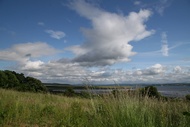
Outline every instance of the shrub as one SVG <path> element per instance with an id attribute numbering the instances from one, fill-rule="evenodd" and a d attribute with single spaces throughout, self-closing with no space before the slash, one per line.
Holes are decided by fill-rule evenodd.
<path id="1" fill-rule="evenodd" d="M 115 90 L 112 90 L 112 93 L 115 98 L 117 98 L 119 94 L 119 91 L 117 89 L 113 89 Z"/>
<path id="2" fill-rule="evenodd" d="M 161 96 L 156 87 L 152 86 L 147 86 L 144 88 L 142 88 L 140 94 L 141 92 L 142 96 L 154 97 L 158 98 L 161 97 Z"/>
<path id="3" fill-rule="evenodd" d="M 186 100 L 190 101 L 190 94 L 189 94 L 185 96 Z"/>
<path id="4" fill-rule="evenodd" d="M 90 98 L 91 96 L 89 92 L 82 91 L 79 95 L 81 97 L 86 98 Z"/>
<path id="5" fill-rule="evenodd" d="M 66 96 L 74 96 L 75 94 L 75 92 L 72 87 L 69 87 L 69 89 L 68 87 L 64 93 Z"/>

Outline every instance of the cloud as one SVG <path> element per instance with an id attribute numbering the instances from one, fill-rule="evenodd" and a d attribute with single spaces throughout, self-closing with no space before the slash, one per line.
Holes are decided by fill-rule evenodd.
<path id="1" fill-rule="evenodd" d="M 39 70 L 44 63 L 45 62 L 43 62 L 39 60 L 35 61 L 31 61 L 30 60 L 26 61 L 26 62 L 22 68 L 21 66 L 21 70 L 33 71 L 34 70 Z"/>
<path id="2" fill-rule="evenodd" d="M 151 76 L 160 75 L 164 73 L 165 73 L 166 69 L 163 65 L 159 64 L 156 64 L 152 66 L 145 69 L 139 69 L 133 72 L 133 76 Z"/>
<path id="3" fill-rule="evenodd" d="M 84 81 L 82 80 L 88 75 L 88 71 L 84 68 L 75 63 L 69 63 L 71 62 L 66 63 L 66 61 L 64 64 L 59 62 L 60 61 L 50 61 L 47 63 L 43 63 L 40 61 L 36 61 L 29 64 L 24 68 L 23 67 L 21 71 L 27 75 L 36 77 L 44 82 L 49 82 L 66 83 L 70 83 L 79 84 Z M 31 71 L 28 71 L 29 70 Z"/>
<path id="4" fill-rule="evenodd" d="M 35 42 L 33 43 L 30 42 L 26 43 L 22 43 L 13 45 L 12 47 L 7 49 L 1 50 L 0 51 L 0 60 L 14 61 L 23 62 L 24 62 L 30 59 L 31 58 L 36 58 L 44 56 L 52 55 L 59 52 L 60 51 L 56 49 L 47 44 L 48 43 L 42 42 Z"/>
<path id="5" fill-rule="evenodd" d="M 177 66 L 156 64 L 139 69 L 126 70 L 127 69 L 117 69 L 109 68 L 109 65 L 120 62 L 126 62 L 130 61 L 130 58 L 136 54 L 133 50 L 132 42 L 139 41 L 154 34 L 154 30 L 147 30 L 146 23 L 152 14 L 151 10 L 142 9 L 138 12 L 131 12 L 127 15 L 107 12 L 94 5 L 88 3 L 83 0 L 75 1 L 75 0 L 69 4 L 70 7 L 83 17 L 89 20 L 91 24 L 91 28 L 80 28 L 85 37 L 85 41 L 80 45 L 75 45 L 64 49 L 67 51 L 72 51 L 75 57 L 69 59 L 65 57 L 61 59 L 47 62 L 43 61 L 40 57 L 46 56 L 50 56 L 60 52 L 60 51 L 56 49 L 44 42 L 23 43 L 14 45 L 8 49 L 0 50 L 0 61 L 15 61 L 18 63 L 14 70 L 39 79 L 43 82 L 52 82 L 63 83 L 80 84 L 87 80 L 94 84 L 101 84 L 99 83 L 107 84 L 114 83 L 114 81 L 119 84 L 124 83 L 153 83 L 190 82 L 190 67 Z M 153 55 L 158 54 L 168 55 L 170 50 L 184 44 L 181 44 L 168 48 L 167 35 L 164 31 L 162 34 L 162 49 L 151 53 Z M 64 38 L 65 34 L 61 36 L 57 33 L 59 31 L 47 30 L 45 31 L 55 38 L 58 39 Z M 142 66 L 142 63 L 137 63 Z M 87 68 L 92 67 L 94 68 Z"/>
<path id="6" fill-rule="evenodd" d="M 164 31 L 161 35 L 162 41 L 161 39 L 162 45 L 161 51 L 164 56 L 168 56 L 169 49 L 168 46 L 167 35 Z"/>
<path id="7" fill-rule="evenodd" d="M 144 3 L 141 1 L 136 1 L 135 0 L 134 5 L 141 7 L 139 8 L 150 8 L 159 14 L 162 15 L 164 14 L 164 12 L 166 9 L 167 8 L 171 5 L 172 1 L 173 0 L 159 0 L 155 1 L 149 1 L 148 3 Z"/>
<path id="8" fill-rule="evenodd" d="M 134 76 L 132 78 L 130 73 L 129 76 L 128 74 L 129 79 L 133 79 L 133 81 L 131 82 L 136 83 L 134 82 L 139 83 L 180 83 L 184 82 L 188 83 L 190 80 L 190 79 L 187 78 L 190 78 L 190 71 L 188 71 L 190 68 L 190 67 L 174 66 L 164 66 L 160 64 L 156 64 L 152 66 L 144 69 L 140 69 L 133 71 L 132 75 Z M 127 80 L 130 81 L 132 80 Z"/>
<path id="9" fill-rule="evenodd" d="M 174 45 L 169 47 L 167 42 L 167 44 L 162 43 L 164 42 L 162 41 L 161 49 L 159 50 L 144 52 L 138 52 L 138 54 L 137 55 L 141 57 L 145 57 L 143 58 L 147 57 L 151 58 L 152 56 L 152 58 L 159 57 L 162 55 L 165 56 L 169 56 L 169 51 L 173 50 L 180 47 L 181 46 L 185 45 L 189 45 L 190 43 L 188 42 L 181 42 L 177 43 Z M 189 58 L 182 58 L 182 61 L 185 62 L 189 62 L 190 60 Z"/>
<path id="10" fill-rule="evenodd" d="M 87 81 L 93 84 L 112 84 L 115 82 L 119 84 L 125 83 L 165 83 L 170 82 L 168 83 L 175 82 L 190 82 L 190 67 L 174 66 L 165 66 L 160 64 L 156 64 L 146 68 L 138 69 L 134 70 L 114 69 L 107 67 L 89 68 L 83 67 L 80 63 L 74 62 L 70 59 L 66 59 L 66 58 L 55 61 L 43 62 L 45 61 L 39 60 L 41 58 L 39 57 L 51 55 L 60 52 L 45 43 L 39 42 L 34 43 L 26 43 L 14 45 L 11 48 L 0 51 L 0 57 L 1 61 L 9 60 L 16 61 L 18 64 L 14 67 L 11 68 L 17 72 L 24 73 L 25 75 L 34 77 L 39 79 L 43 82 L 71 83 L 72 84 L 81 84 Z"/>
<path id="11" fill-rule="evenodd" d="M 23 73 L 29 76 L 33 76 L 39 79 L 43 82 L 69 83 L 74 84 L 80 84 L 84 83 L 88 80 L 90 84 L 88 85 L 95 84 L 114 84 L 115 82 L 119 84 L 125 83 L 168 83 L 189 82 L 190 80 L 190 67 L 174 66 L 165 66 L 160 64 L 156 64 L 149 67 L 135 70 L 114 69 L 106 67 L 93 69 L 93 70 L 86 68 L 82 66 L 77 63 L 65 62 L 64 63 L 60 61 L 50 61 L 47 63 L 45 63 L 41 61 L 32 61 L 34 62 L 29 61 L 25 66 L 19 66 L 16 68 Z"/>
<path id="12" fill-rule="evenodd" d="M 180 73 L 182 70 L 183 69 L 179 66 L 177 66 L 173 68 L 173 71 L 176 73 Z"/>
<path id="13" fill-rule="evenodd" d="M 167 36 L 166 32 L 162 32 L 161 35 L 161 48 L 162 49 L 153 51 L 145 52 L 138 53 L 138 55 L 143 56 L 150 56 L 148 57 L 152 56 L 155 57 L 156 55 L 160 55 L 160 53 L 164 56 L 169 56 L 169 51 L 180 46 L 180 45 L 184 45 L 186 43 L 179 43 L 171 47 L 168 46 L 168 43 Z"/>
<path id="14" fill-rule="evenodd" d="M 144 70 L 142 70 L 142 75 L 156 75 L 163 74 L 165 72 L 165 68 L 160 64 L 156 64 Z"/>
<path id="15" fill-rule="evenodd" d="M 38 25 L 41 26 L 45 26 L 45 23 L 43 22 L 38 22 Z"/>
<path id="16" fill-rule="evenodd" d="M 141 3 L 141 1 L 136 1 L 135 0 L 134 5 L 140 5 Z"/>
<path id="17" fill-rule="evenodd" d="M 164 15 L 163 14 L 166 8 L 170 6 L 170 2 L 169 1 L 171 0 L 160 0 L 159 4 L 156 5 L 155 9 L 160 15 Z"/>
<path id="18" fill-rule="evenodd" d="M 45 30 L 46 33 L 50 34 L 51 37 L 59 40 L 62 38 L 66 36 L 66 34 L 64 32 L 60 31 L 49 30 Z"/>
<path id="19" fill-rule="evenodd" d="M 37 76 L 41 76 L 45 77 L 45 72 L 46 70 L 49 74 L 50 73 L 52 72 L 48 70 L 48 64 L 38 59 L 44 58 L 42 57 L 47 56 L 51 56 L 61 52 L 60 50 L 56 49 L 44 42 L 27 42 L 29 43 L 24 43 L 16 44 L 11 47 L 7 49 L 0 50 L 0 62 L 9 61 L 13 62 L 12 61 L 16 62 L 16 66 L 11 66 L 12 70 L 25 73 L 28 76 L 35 76 L 37 79 Z M 51 69 L 56 68 L 52 66 Z"/>
<path id="20" fill-rule="evenodd" d="M 107 12 L 93 5 L 88 3 L 83 0 L 78 0 L 80 1 L 75 1 L 71 2 L 69 6 L 79 14 L 84 17 L 91 21 L 92 25 L 92 28 L 81 28 L 81 32 L 82 31 L 86 39 L 82 45 L 78 45 L 66 48 L 73 52 L 77 56 L 73 60 L 73 62 L 77 62 L 84 66 L 102 66 L 111 65 L 120 62 L 126 62 L 130 61 L 130 57 L 136 54 L 136 53 L 132 51 L 133 47 L 129 42 L 141 40 L 153 34 L 155 30 L 146 30 L 146 25 L 144 24 L 148 19 L 151 15 L 151 10 L 141 10 L 138 12 L 132 12 L 127 16 L 122 15 L 114 13 Z"/>

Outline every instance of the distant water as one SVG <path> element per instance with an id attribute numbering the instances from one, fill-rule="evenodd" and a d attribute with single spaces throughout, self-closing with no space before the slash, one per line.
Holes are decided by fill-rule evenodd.
<path id="1" fill-rule="evenodd" d="M 188 94 L 190 94 L 190 86 L 156 86 L 158 90 L 163 96 L 174 97 L 184 97 Z"/>

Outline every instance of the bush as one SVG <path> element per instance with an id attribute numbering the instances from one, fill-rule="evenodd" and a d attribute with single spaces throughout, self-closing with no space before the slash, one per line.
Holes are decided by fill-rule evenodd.
<path id="1" fill-rule="evenodd" d="M 71 97 L 71 96 L 75 96 L 75 92 L 72 87 L 69 87 L 69 89 L 68 87 L 64 93 L 65 95 Z"/>
<path id="2" fill-rule="evenodd" d="M 90 93 L 83 91 L 79 94 L 80 97 L 85 98 L 90 98 L 91 97 Z"/>
<path id="3" fill-rule="evenodd" d="M 112 93 L 115 98 L 117 98 L 119 94 L 119 90 L 115 89 L 113 91 L 112 89 Z"/>
<path id="4" fill-rule="evenodd" d="M 186 100 L 190 101 L 190 94 L 189 94 L 185 96 Z"/>
<path id="5" fill-rule="evenodd" d="M 144 88 L 142 88 L 140 94 L 141 92 L 142 96 L 146 96 L 151 97 L 160 98 L 161 96 L 159 92 L 158 92 L 156 87 L 152 86 L 148 86 Z"/>

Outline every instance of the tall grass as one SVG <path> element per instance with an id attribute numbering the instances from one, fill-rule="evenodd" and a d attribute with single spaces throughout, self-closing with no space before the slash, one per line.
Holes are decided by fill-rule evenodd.
<path id="1" fill-rule="evenodd" d="M 25 93 L 7 90 L 0 89 L 0 126 L 10 126 L 19 127 L 32 126 L 39 127 L 37 126 L 70 127 L 190 127 L 190 116 L 184 116 L 183 112 L 190 111 L 190 103 L 185 101 L 165 101 L 154 99 L 146 98 L 142 98 L 138 96 L 132 96 L 121 94 L 116 97 L 110 94 L 99 98 L 86 99 L 74 97 L 70 98 L 62 96 L 47 94 Z"/>

